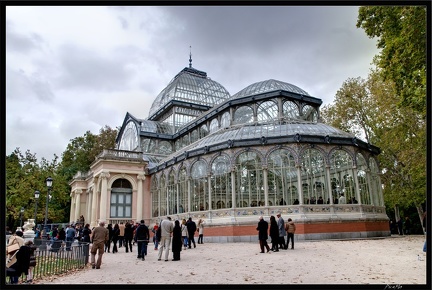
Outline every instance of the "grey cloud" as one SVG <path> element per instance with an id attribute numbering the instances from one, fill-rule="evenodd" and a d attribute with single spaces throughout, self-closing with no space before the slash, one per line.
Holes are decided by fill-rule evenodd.
<path id="1" fill-rule="evenodd" d="M 128 21 L 124 18 L 120 16 L 119 15 L 118 19 L 120 22 L 123 29 L 127 29 L 129 26 L 129 25 Z"/>
<path id="2" fill-rule="evenodd" d="M 10 53 L 28 53 L 34 50 L 40 49 L 43 40 L 41 36 L 35 33 L 31 33 L 28 35 L 18 33 L 14 30 L 14 26 L 12 21 L 6 20 L 6 50 Z"/>
<path id="3" fill-rule="evenodd" d="M 123 90 L 127 85 L 129 79 L 133 76 L 133 71 L 127 67 L 134 60 L 130 55 L 126 54 L 114 53 L 110 58 L 100 55 L 95 51 L 86 50 L 72 45 L 66 45 L 60 48 L 60 62 L 65 72 L 59 78 L 60 85 L 68 88 L 98 90 L 96 91 L 119 90 Z"/>

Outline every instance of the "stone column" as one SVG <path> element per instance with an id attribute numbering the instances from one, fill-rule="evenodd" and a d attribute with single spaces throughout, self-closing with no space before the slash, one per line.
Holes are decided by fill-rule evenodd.
<path id="1" fill-rule="evenodd" d="M 74 216 L 75 212 L 75 206 L 76 200 L 74 191 L 73 190 L 70 194 L 71 199 L 70 208 L 69 222 L 73 221 Z"/>
<path id="2" fill-rule="evenodd" d="M 108 179 L 110 176 L 109 172 L 103 172 L 100 174 L 100 178 L 102 179 L 101 191 L 100 200 L 100 220 L 105 221 L 107 221 L 107 216 L 108 208 L 107 210 L 108 198 L 108 191 L 107 193 L 108 187 L 107 189 L 108 183 Z"/>
<path id="3" fill-rule="evenodd" d="M 77 189 L 76 191 L 75 189 L 75 206 L 74 219 L 71 221 L 76 222 L 74 221 L 79 220 L 80 212 L 80 198 L 82 191 L 81 189 Z"/>
<path id="4" fill-rule="evenodd" d="M 91 220 L 90 218 L 91 224 L 90 222 L 91 227 L 95 227 L 98 226 L 97 213 L 97 206 L 98 196 L 100 191 L 98 189 L 98 177 L 95 177 L 94 180 L 94 187 L 92 196 L 91 213 Z"/>
<path id="5" fill-rule="evenodd" d="M 92 200 L 94 189 L 94 187 L 91 187 L 91 188 L 87 190 L 86 207 L 85 223 L 90 223 L 92 219 L 91 220 L 91 215 L 92 211 L 91 210 L 92 204 Z"/>
<path id="6" fill-rule="evenodd" d="M 143 187 L 143 183 L 145 179 L 145 175 L 142 173 L 141 173 L 137 175 L 138 190 L 137 194 L 136 213 L 136 220 L 140 221 L 140 220 L 144 218 L 143 213 L 143 194 L 144 196 Z"/>

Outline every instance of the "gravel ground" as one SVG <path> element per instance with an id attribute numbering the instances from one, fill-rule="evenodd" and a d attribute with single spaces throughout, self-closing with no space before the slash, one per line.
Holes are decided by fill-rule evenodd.
<path id="1" fill-rule="evenodd" d="M 181 251 L 181 261 L 172 261 L 172 252 L 169 256 L 169 261 L 157 260 L 157 252 L 151 243 L 145 261 L 137 259 L 136 245 L 131 253 L 125 253 L 125 247 L 120 248 L 118 253 L 104 253 L 101 269 L 92 269 L 90 265 L 84 269 L 34 282 L 34 284 L 139 284 L 279 284 L 312 284 L 312 288 L 321 284 L 382 284 L 384 289 L 401 289 L 401 284 L 426 284 L 426 264 L 430 264 L 422 250 L 425 236 L 395 236 L 377 239 L 306 241 L 296 242 L 294 251 L 290 249 L 261 254 L 258 243 L 213 243 L 197 244 L 195 248 Z"/>

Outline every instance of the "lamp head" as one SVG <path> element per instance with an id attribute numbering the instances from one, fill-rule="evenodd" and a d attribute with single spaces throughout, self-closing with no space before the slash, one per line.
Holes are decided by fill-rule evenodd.
<path id="1" fill-rule="evenodd" d="M 40 192 L 39 191 L 35 191 L 34 193 L 35 199 L 38 199 L 40 195 Z"/>
<path id="2" fill-rule="evenodd" d="M 21 207 L 20 212 L 23 213 L 25 209 L 23 208 L 25 207 Z"/>
<path id="3" fill-rule="evenodd" d="M 53 179 L 50 177 L 49 177 L 46 179 L 46 183 L 47 187 L 51 188 L 52 186 Z"/>

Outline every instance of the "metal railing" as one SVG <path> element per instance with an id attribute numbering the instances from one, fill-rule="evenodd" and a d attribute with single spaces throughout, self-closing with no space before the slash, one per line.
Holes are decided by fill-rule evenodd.
<path id="1" fill-rule="evenodd" d="M 84 268 L 89 261 L 90 244 L 86 242 L 79 242 L 75 240 L 74 242 L 68 242 L 59 240 L 53 241 L 47 240 L 35 239 L 34 243 L 37 248 L 34 253 L 36 258 L 36 265 L 33 270 L 33 280 L 47 278 L 54 275 L 58 275 L 73 270 Z M 24 281 L 26 280 L 26 275 L 22 274 L 19 280 Z"/>

